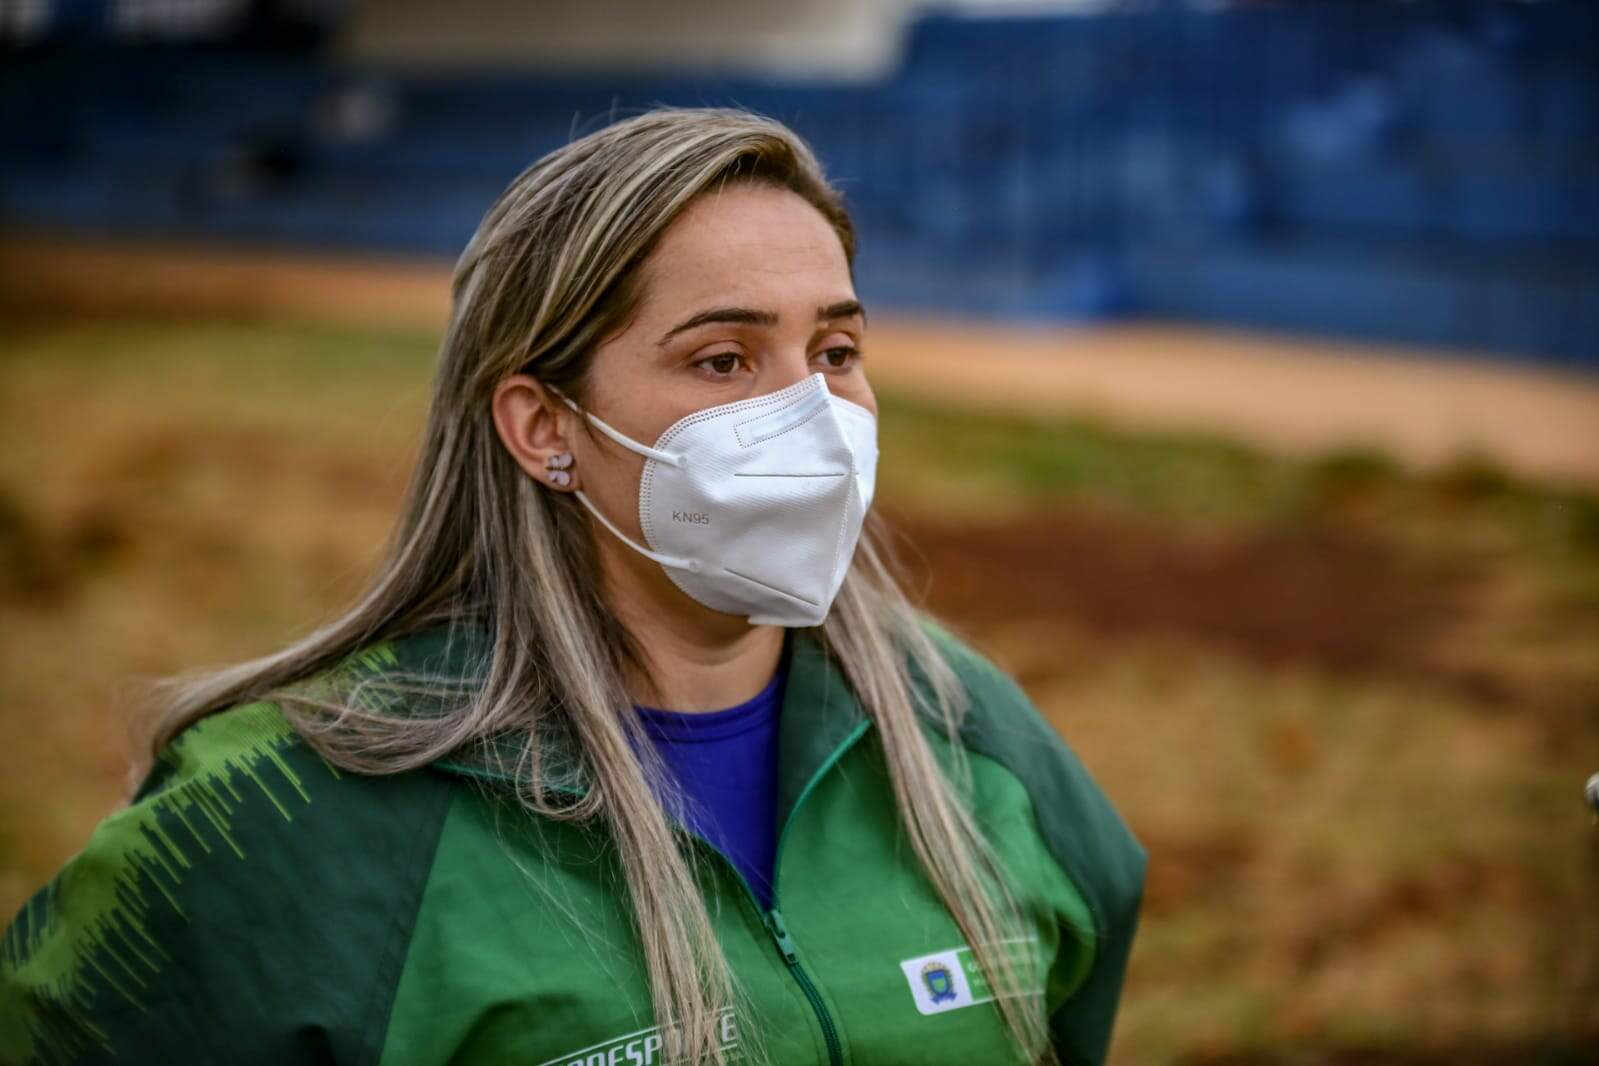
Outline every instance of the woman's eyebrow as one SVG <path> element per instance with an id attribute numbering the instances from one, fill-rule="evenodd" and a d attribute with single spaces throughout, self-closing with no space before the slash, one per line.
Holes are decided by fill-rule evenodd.
<path id="1" fill-rule="evenodd" d="M 859 315 L 864 320 L 866 316 L 865 309 L 857 299 L 849 299 L 818 309 L 818 322 L 828 321 L 834 319 Z"/>
<path id="2" fill-rule="evenodd" d="M 722 307 L 701 311 L 671 329 L 656 342 L 658 346 L 664 345 L 674 336 L 684 331 L 709 323 L 732 323 L 768 326 L 777 325 L 778 315 L 773 311 L 736 307 Z"/>
<path id="3" fill-rule="evenodd" d="M 657 342 L 657 346 L 663 346 L 675 335 L 702 325 L 713 323 L 726 323 L 773 326 L 779 322 L 778 314 L 769 310 L 738 307 L 719 307 L 698 312 L 662 335 Z M 864 309 L 858 300 L 851 299 L 818 308 L 817 321 L 822 322 L 854 315 L 865 317 Z"/>

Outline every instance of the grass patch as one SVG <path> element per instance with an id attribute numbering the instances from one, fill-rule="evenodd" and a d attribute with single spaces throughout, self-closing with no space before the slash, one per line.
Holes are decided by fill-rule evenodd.
<path id="1" fill-rule="evenodd" d="M 1223 528 L 1339 521 L 1361 522 L 1437 543 L 1469 543 L 1473 535 L 1526 553 L 1599 560 L 1599 494 L 1585 487 L 1517 479 L 1490 458 L 1471 452 L 1433 473 L 1408 472 L 1385 454 L 1368 447 L 1346 448 L 1307 458 L 1285 457 L 1215 434 L 1130 431 L 1087 417 L 1044 418 L 974 412 L 889 392 L 880 395 L 884 495 L 966 512 L 1072 502 L 1123 511 L 1159 521 Z M 1477 528 L 1475 534 L 1450 537 L 1464 524 Z"/>
<path id="2" fill-rule="evenodd" d="M 1112 507 L 1157 518 L 1216 525 L 1259 524 L 1294 515 L 1302 508 L 1306 477 L 1295 465 L 1225 438 L 1209 435 L 1122 431 L 1085 417 L 1043 419 L 972 412 L 891 393 L 879 394 L 884 496 L 969 512 L 1030 507 L 1063 501 Z"/>

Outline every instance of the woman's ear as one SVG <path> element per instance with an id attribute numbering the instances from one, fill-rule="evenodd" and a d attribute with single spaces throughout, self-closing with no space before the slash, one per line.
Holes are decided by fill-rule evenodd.
<path id="1" fill-rule="evenodd" d="M 574 416 L 556 394 L 530 375 L 515 373 L 498 384 L 492 398 L 492 414 L 497 433 L 503 445 L 523 470 L 536 481 L 556 491 L 573 491 L 580 487 L 568 436 Z"/>

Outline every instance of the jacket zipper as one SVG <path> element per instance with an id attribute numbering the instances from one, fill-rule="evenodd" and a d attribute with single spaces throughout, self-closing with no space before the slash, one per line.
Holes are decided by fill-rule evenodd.
<path id="1" fill-rule="evenodd" d="M 815 1012 L 822 1028 L 831 1066 L 842 1066 L 842 1051 L 836 1030 L 820 994 L 798 961 L 793 941 L 789 937 L 780 911 L 774 906 L 766 915 L 766 924 L 778 947 L 788 968 Z"/>
<path id="2" fill-rule="evenodd" d="M 772 907 L 765 917 L 765 923 L 793 977 L 810 1003 L 820 1023 L 828 1050 L 830 1066 L 843 1066 L 842 1046 L 835 1026 L 818 990 L 798 960 L 794 943 L 789 936 L 779 908 L 778 873 L 788 830 L 804 801 L 827 771 L 849 750 L 871 725 L 870 719 L 860 723 L 813 773 L 797 797 L 778 835 L 772 870 Z"/>
<path id="3" fill-rule="evenodd" d="M 800 793 L 779 833 L 773 861 L 772 909 L 762 913 L 763 925 L 772 937 L 788 969 L 815 1013 L 826 1042 L 830 1066 L 843 1066 L 842 1046 L 836 1027 L 818 990 L 798 960 L 796 947 L 789 934 L 778 906 L 777 875 L 787 831 L 802 803 L 820 779 L 871 725 L 869 720 L 859 724 L 814 773 Z M 720 857 L 744 889 L 752 905 L 760 912 L 759 898 L 738 867 L 710 842 L 684 827 L 687 832 L 703 846 Z"/>
<path id="4" fill-rule="evenodd" d="M 816 1015 L 826 1043 L 830 1066 L 843 1066 L 842 1046 L 835 1026 L 820 993 L 798 960 L 795 944 L 789 936 L 781 913 L 776 906 L 776 894 L 774 885 L 772 910 L 762 912 L 762 924 L 774 941 L 789 971 Z M 733 863 L 715 846 L 696 833 L 688 833 L 708 850 L 723 858 L 728 868 L 743 887 L 752 905 L 759 911 L 759 899 L 748 881 Z"/>

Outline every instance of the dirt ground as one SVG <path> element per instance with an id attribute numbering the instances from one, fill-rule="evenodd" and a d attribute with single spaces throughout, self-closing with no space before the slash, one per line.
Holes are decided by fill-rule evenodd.
<path id="1" fill-rule="evenodd" d="M 980 625 L 1069 618 L 1108 641 L 1134 640 L 1151 635 L 1175 635 L 1216 643 L 1264 664 L 1297 661 L 1340 669 L 1423 677 L 1490 697 L 1497 694 L 1490 681 L 1462 674 L 1428 657 L 1427 643 L 1469 609 L 1476 575 L 1458 564 L 1408 558 L 1390 545 L 1352 531 L 1260 532 L 1224 539 L 1194 535 L 1118 516 L 1075 511 L 1037 514 L 1002 524 L 952 522 L 928 515 L 905 515 L 897 521 L 917 551 L 933 609 Z"/>

